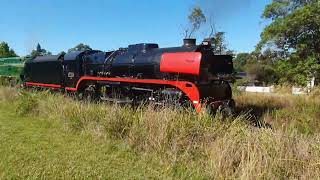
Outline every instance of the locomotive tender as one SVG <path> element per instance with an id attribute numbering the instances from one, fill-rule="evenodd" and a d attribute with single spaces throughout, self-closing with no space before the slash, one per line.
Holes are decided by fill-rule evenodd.
<path id="1" fill-rule="evenodd" d="M 233 108 L 234 104 L 231 87 L 225 77 L 233 73 L 233 68 L 232 57 L 228 55 L 215 55 L 211 46 L 210 41 L 205 41 L 200 45 L 197 46 L 194 39 L 185 39 L 183 46 L 179 47 L 165 48 L 159 48 L 157 44 L 149 44 L 145 43 L 141 44 L 130 45 L 126 48 L 121 48 L 114 51 L 106 52 L 94 50 L 70 52 L 64 55 L 39 56 L 26 62 L 24 68 L 21 78 L 25 87 L 35 87 L 57 89 L 69 92 L 76 92 L 80 98 L 95 99 L 120 103 L 133 103 L 137 104 L 147 102 L 152 102 L 158 104 L 170 104 L 175 103 L 182 106 L 190 106 L 195 108 L 198 112 L 204 107 L 209 107 L 215 110 L 219 108 Z"/>

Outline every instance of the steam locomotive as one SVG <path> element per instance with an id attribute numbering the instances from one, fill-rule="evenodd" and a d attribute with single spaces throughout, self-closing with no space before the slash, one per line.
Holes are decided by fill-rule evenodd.
<path id="1" fill-rule="evenodd" d="M 234 101 L 232 98 L 232 92 L 228 79 L 233 72 L 233 68 L 232 57 L 228 55 L 215 55 L 211 45 L 210 40 L 204 41 L 198 46 L 195 39 L 184 39 L 184 43 L 182 47 L 163 48 L 159 48 L 158 44 L 153 44 L 147 43 L 130 45 L 126 48 L 121 48 L 114 51 L 105 52 L 96 50 L 76 51 L 61 55 L 39 56 L 26 62 L 24 68 L 21 78 L 25 87 L 50 88 L 76 93 L 79 98 L 91 100 L 97 99 L 103 101 L 138 104 L 148 102 L 163 105 L 167 104 L 193 107 L 196 111 L 200 112 L 202 108 L 207 107 L 213 110 L 220 108 L 234 108 Z"/>

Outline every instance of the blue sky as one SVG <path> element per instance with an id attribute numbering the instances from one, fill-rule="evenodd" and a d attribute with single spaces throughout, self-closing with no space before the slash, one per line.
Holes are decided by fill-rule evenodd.
<path id="1" fill-rule="evenodd" d="M 110 50 L 136 43 L 147 42 L 158 43 L 161 47 L 178 46 L 182 44 L 183 37 L 182 32 L 187 23 L 187 17 L 193 6 L 200 6 L 204 10 L 206 14 L 215 24 L 218 31 L 225 31 L 229 48 L 238 52 L 245 52 L 253 50 L 260 38 L 260 34 L 267 21 L 260 18 L 264 8 L 272 0 L 79 0 L 75 1 L 69 0 L 0 0 L 0 41 L 6 41 L 20 55 L 25 55 L 35 48 L 36 43 L 40 43 L 42 47 L 54 53 L 65 51 L 81 42 L 90 45 L 92 48 L 102 50 Z M 209 30 L 203 27 L 197 34 L 198 42 L 208 34 Z"/>

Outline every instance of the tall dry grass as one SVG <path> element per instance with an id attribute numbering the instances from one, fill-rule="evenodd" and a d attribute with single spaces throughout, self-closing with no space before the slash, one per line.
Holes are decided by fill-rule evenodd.
<path id="1" fill-rule="evenodd" d="M 253 119 L 257 119 L 268 123 L 272 125 L 275 130 L 280 130 L 288 134 L 292 133 L 297 134 L 306 134 L 304 135 L 319 133 L 320 131 L 320 126 L 319 122 L 320 116 L 320 101 L 319 97 L 316 93 L 309 95 L 297 96 L 285 94 L 267 94 L 263 95 L 255 94 L 245 94 L 245 93 L 235 98 L 238 104 L 238 113 L 249 111 Z"/>
<path id="2" fill-rule="evenodd" d="M 152 156 L 167 167 L 163 172 L 167 173 L 175 177 L 188 177 L 230 179 L 234 178 L 241 179 L 285 179 L 289 178 L 316 179 L 320 176 L 320 139 L 319 130 L 320 100 L 311 96 L 296 97 L 289 95 L 275 95 L 240 94 L 235 98 L 238 105 L 237 113 L 235 117 L 223 120 L 219 116 L 213 117 L 205 112 L 197 114 L 193 111 L 184 111 L 166 108 L 162 109 L 156 109 L 152 107 L 142 107 L 135 109 L 128 107 L 121 107 L 116 105 L 79 102 L 59 94 L 52 94 L 48 92 L 28 92 L 7 88 L 0 88 L 0 102 L 12 104 L 19 116 L 38 116 L 63 123 L 66 131 L 73 133 L 89 132 L 93 137 L 101 139 L 111 139 L 124 142 L 130 146 L 133 151 L 142 156 Z M 252 125 L 256 121 L 271 123 L 272 128 L 259 128 Z M 185 172 L 193 172 L 186 176 Z"/>

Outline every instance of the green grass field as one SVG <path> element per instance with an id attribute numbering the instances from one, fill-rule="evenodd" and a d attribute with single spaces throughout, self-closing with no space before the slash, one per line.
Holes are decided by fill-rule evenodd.
<path id="1" fill-rule="evenodd" d="M 150 107 L 134 109 L 103 104 L 91 104 L 79 102 L 60 94 L 52 94 L 48 92 L 29 92 L 7 87 L 0 87 L 0 179 L 131 179 L 142 179 L 146 178 L 163 179 L 233 179 L 285 179 L 289 178 L 316 179 L 320 176 L 320 98 L 316 93 L 310 96 L 296 97 L 289 95 L 271 95 L 239 94 L 236 98 L 238 105 L 237 116 L 223 121 L 219 115 L 212 117 L 204 112 L 198 115 L 191 111 L 184 111 L 168 109 L 156 110 Z M 260 128 L 253 126 L 258 121 L 260 125 L 267 121 L 273 128 Z"/>

